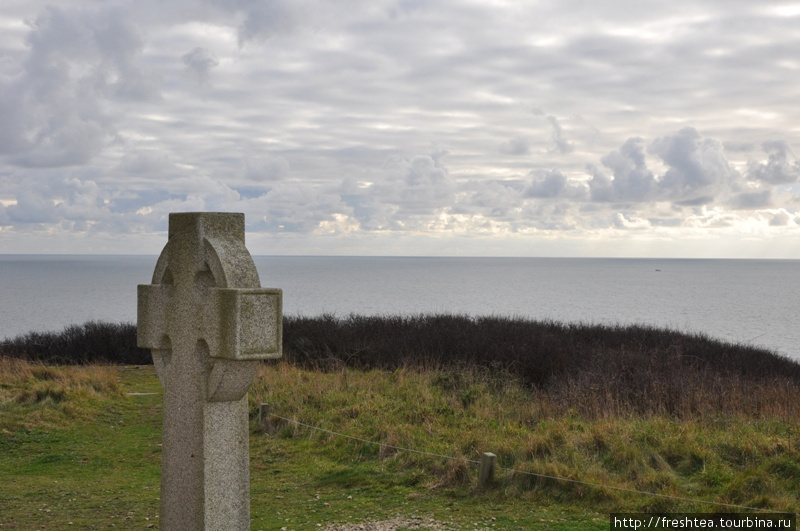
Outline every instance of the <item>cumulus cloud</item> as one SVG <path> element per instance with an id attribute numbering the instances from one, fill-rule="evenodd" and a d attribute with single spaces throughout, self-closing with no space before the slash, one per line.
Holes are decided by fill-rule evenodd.
<path id="1" fill-rule="evenodd" d="M 548 171 L 537 171 L 531 172 L 531 184 L 525 191 L 525 196 L 531 198 L 551 199 L 556 198 L 560 198 L 572 200 L 580 200 L 585 198 L 586 194 L 586 187 L 581 184 L 576 184 L 570 183 L 568 179 L 563 173 L 556 169 Z"/>
<path id="2" fill-rule="evenodd" d="M 749 179 L 775 185 L 786 184 L 797 182 L 800 172 L 800 161 L 794 157 L 790 147 L 785 141 L 769 141 L 762 144 L 763 151 L 767 153 L 768 159 L 766 163 L 762 162 L 751 161 L 748 165 L 748 173 L 747 175 Z M 790 157 L 794 158 L 794 162 L 790 162 Z"/>
<path id="3" fill-rule="evenodd" d="M 742 179 L 725 155 L 722 143 L 714 139 L 703 137 L 695 128 L 687 127 L 675 133 L 657 138 L 648 145 L 642 137 L 629 138 L 620 148 L 609 153 L 601 159 L 602 164 L 612 172 L 613 179 L 595 165 L 589 165 L 588 170 L 592 177 L 589 186 L 592 200 L 602 202 L 628 202 L 641 203 L 667 201 L 677 206 L 699 206 L 723 200 L 741 188 Z M 768 204 L 769 193 L 741 192 L 729 202 L 737 208 L 754 208 Z M 648 154 L 655 156 L 666 169 L 660 176 L 648 167 Z"/>
<path id="4" fill-rule="evenodd" d="M 603 171 L 593 165 L 588 168 L 592 178 L 589 182 L 591 197 L 594 201 L 611 202 L 625 202 L 629 201 L 638 202 L 652 200 L 656 183 L 655 176 L 647 167 L 644 139 L 638 137 L 628 139 L 620 148 L 605 155 L 601 160 L 602 164 L 612 171 L 613 179 L 609 178 Z"/>
<path id="5" fill-rule="evenodd" d="M 453 212 L 480 216 L 486 219 L 506 221 L 513 220 L 524 201 L 524 193 L 527 186 L 526 182 L 518 179 L 498 180 L 482 180 L 472 179 L 461 187 L 460 192 L 464 197 L 456 203 Z"/>
<path id="6" fill-rule="evenodd" d="M 716 140 L 702 137 L 695 128 L 686 127 L 674 134 L 655 139 L 650 150 L 660 157 L 669 168 L 657 184 L 662 196 L 679 204 L 692 205 L 710 203 L 738 177 L 726 157 L 721 143 Z"/>
<path id="7" fill-rule="evenodd" d="M 401 215 L 421 215 L 430 214 L 454 202 L 455 184 L 447 169 L 442 163 L 443 152 L 434 154 L 410 157 L 392 157 L 387 160 L 384 166 L 385 179 L 371 187 L 374 199 L 386 204 L 396 205 L 401 211 Z"/>
<path id="8" fill-rule="evenodd" d="M 530 187 L 526 190 L 525 195 L 529 197 L 546 198 L 554 198 L 558 196 L 566 186 L 567 180 L 565 176 L 558 170 L 551 170 L 553 171 L 538 174 L 533 177 Z"/>
<path id="9" fill-rule="evenodd" d="M 613 217 L 613 226 L 618 229 L 629 230 L 640 230 L 649 228 L 650 224 L 649 220 L 637 217 L 636 214 L 617 212 Z"/>
<path id="10" fill-rule="evenodd" d="M 352 214 L 352 209 L 345 204 L 335 187 L 315 185 L 308 183 L 288 181 L 277 183 L 265 193 L 257 198 L 247 199 L 238 203 L 238 207 L 246 214 L 248 221 L 255 230 L 265 230 L 273 232 L 293 232 L 308 233 L 341 219 Z"/>

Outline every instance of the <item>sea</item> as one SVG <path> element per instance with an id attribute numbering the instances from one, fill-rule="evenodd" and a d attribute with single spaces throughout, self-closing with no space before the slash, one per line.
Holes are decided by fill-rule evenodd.
<path id="1" fill-rule="evenodd" d="M 262 286 L 283 289 L 284 314 L 301 316 L 400 315 L 447 313 L 474 316 L 500 316 L 612 325 L 642 324 L 707 335 L 720 340 L 757 346 L 800 360 L 800 260 L 757 260 L 444 257 L 255 256 Z M 0 255 L 0 338 L 10 338 L 33 331 L 55 331 L 91 320 L 114 322 L 136 322 L 136 285 L 150 283 L 157 256 Z"/>

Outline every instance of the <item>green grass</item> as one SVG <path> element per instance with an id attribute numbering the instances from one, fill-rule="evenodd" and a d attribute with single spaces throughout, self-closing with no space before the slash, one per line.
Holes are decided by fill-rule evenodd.
<path id="1" fill-rule="evenodd" d="M 452 529 L 607 529 L 609 512 L 648 511 L 708 512 L 716 507 L 500 470 L 493 485 L 483 491 L 476 488 L 477 466 L 469 462 L 487 450 L 496 453 L 502 468 L 660 494 L 798 513 L 800 485 L 800 432 L 797 420 L 778 407 L 774 416 L 704 412 L 696 417 L 624 414 L 600 416 L 552 403 L 552 397 L 502 373 L 479 370 L 367 370 L 349 369 L 321 372 L 279 363 L 263 367 L 251 393 L 251 507 L 252 530 L 317 529 L 330 523 L 355 523 L 417 516 L 451 524 Z M 48 367 L 0 359 L 0 529 L 158 529 L 161 425 L 161 389 L 152 367 Z M 273 417 L 274 429 L 265 434 L 257 426 L 256 413 L 261 402 L 269 404 L 273 414 L 381 444 L 375 445 L 318 431 Z M 449 459 L 389 448 L 402 447 L 454 457 Z"/>

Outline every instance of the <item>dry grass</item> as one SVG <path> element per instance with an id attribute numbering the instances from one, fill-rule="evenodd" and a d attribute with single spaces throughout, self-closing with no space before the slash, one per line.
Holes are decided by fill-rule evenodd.
<path id="1" fill-rule="evenodd" d="M 26 428 L 54 426 L 65 419 L 83 418 L 91 414 L 92 407 L 86 407 L 96 400 L 121 397 L 123 393 L 119 385 L 116 368 L 109 366 L 55 367 L 34 362 L 0 357 L 0 408 L 1 424 L 9 426 L 12 418 L 17 426 Z M 24 416 L 19 415 L 24 410 Z"/>
<path id="2" fill-rule="evenodd" d="M 700 395 L 687 399 L 686 410 L 640 415 L 629 405 L 604 396 L 609 390 L 593 390 L 574 385 L 561 387 L 555 394 L 525 386 L 520 379 L 484 371 L 438 371 L 401 368 L 393 371 L 343 369 L 321 373 L 282 363 L 262 368 L 250 401 L 254 415 L 259 402 L 270 404 L 273 414 L 380 444 L 370 444 L 276 419 L 278 437 L 312 439 L 345 462 L 378 459 L 386 468 L 414 476 L 417 470 L 421 483 L 431 489 L 463 488 L 475 482 L 476 461 L 486 450 L 498 454 L 499 466 L 518 472 L 503 471 L 497 483 L 507 495 L 533 499 L 583 500 L 618 510 L 706 510 L 710 507 L 661 498 L 643 497 L 605 488 L 550 479 L 541 475 L 575 479 L 583 482 L 718 502 L 795 511 L 799 508 L 792 493 L 800 487 L 796 473 L 800 472 L 800 417 L 796 408 L 783 405 L 800 397 L 795 387 L 759 390 L 759 399 L 747 398 L 745 388 L 735 391 L 740 382 L 733 383 L 734 403 L 714 399 L 700 406 Z M 399 450 L 394 446 L 454 457 L 450 459 Z M 739 412 L 735 408 L 752 404 Z"/>

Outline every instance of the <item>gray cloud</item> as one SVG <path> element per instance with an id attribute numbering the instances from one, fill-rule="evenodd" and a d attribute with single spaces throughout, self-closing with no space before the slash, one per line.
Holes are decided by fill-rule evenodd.
<path id="1" fill-rule="evenodd" d="M 526 197 L 549 198 L 554 198 L 559 196 L 565 188 L 567 184 L 567 179 L 559 170 L 553 170 L 533 177 L 531 184 L 525 192 Z"/>
<path id="2" fill-rule="evenodd" d="M 155 80 L 147 76 L 140 60 L 143 43 L 136 29 L 118 8 L 102 8 L 97 10 L 65 9 L 49 6 L 36 18 L 26 39 L 28 49 L 16 75 L 0 87 L 0 110 L 13 121 L 0 124 L 1 152 L 9 156 L 9 160 L 15 164 L 28 167 L 48 167 L 83 165 L 100 153 L 115 132 L 116 116 L 107 106 L 112 102 L 148 99 L 157 96 Z"/>
<path id="3" fill-rule="evenodd" d="M 109 211 L 104 200 L 103 193 L 94 181 L 83 181 L 76 178 L 67 178 L 46 183 L 37 183 L 19 190 L 17 194 L 17 204 L 6 207 L 6 213 L 10 223 L 33 224 L 42 224 L 55 223 L 63 220 L 75 222 L 104 221 L 109 217 Z"/>
<path id="4" fill-rule="evenodd" d="M 586 187 L 581 184 L 576 184 L 570 183 L 566 176 L 560 170 L 555 169 L 545 172 L 535 171 L 531 173 L 532 178 L 530 186 L 525 190 L 525 197 L 546 199 L 544 198 L 559 198 L 573 200 L 581 200 L 586 199 Z"/>
<path id="5" fill-rule="evenodd" d="M 650 149 L 660 157 L 669 168 L 659 181 L 658 186 L 663 195 L 676 203 L 693 204 L 708 202 L 726 188 L 737 176 L 723 152 L 721 143 L 715 140 L 702 137 L 696 129 L 687 127 L 672 135 L 668 135 L 655 140 Z"/>
<path id="6" fill-rule="evenodd" d="M 772 207 L 772 192 L 768 190 L 757 192 L 745 192 L 737 194 L 731 198 L 730 203 L 731 207 L 735 209 L 762 209 Z"/>
<path id="7" fill-rule="evenodd" d="M 789 225 L 792 221 L 792 216 L 786 211 L 782 209 L 782 210 L 775 214 L 769 222 L 770 226 L 781 227 Z"/>
<path id="8" fill-rule="evenodd" d="M 524 193 L 528 183 L 521 180 L 513 179 L 500 181 L 496 180 L 489 180 L 473 179 L 464 184 L 459 191 L 465 196 L 455 205 L 454 212 L 472 215 L 479 215 L 499 221 L 511 221 L 517 219 L 517 212 L 524 203 Z"/>
<path id="9" fill-rule="evenodd" d="M 467 234 L 474 230 L 511 238 L 547 231 L 570 231 L 571 237 L 591 241 L 604 230 L 632 230 L 665 241 L 679 241 L 684 230 L 713 231 L 746 222 L 769 236 L 796 223 L 799 165 L 791 149 L 800 143 L 800 111 L 794 103 L 800 73 L 796 62 L 798 14 L 779 2 L 654 1 L 646 5 L 590 2 L 501 4 L 346 0 L 204 0 L 89 2 L 73 0 L 48 8 L 42 0 L 8 6 L 0 46 L 0 241 L 14 242 L 14 227 L 43 227 L 43 233 L 63 235 L 74 229 L 134 234 L 163 228 L 169 210 L 222 209 L 245 211 L 253 231 L 335 235 L 348 231 Z"/>
<path id="10" fill-rule="evenodd" d="M 209 82 L 211 69 L 218 66 L 219 62 L 215 55 L 207 49 L 200 47 L 196 47 L 183 55 L 181 59 L 186 68 L 186 71 L 195 82 L 200 85 L 204 85 Z"/>
<path id="11" fill-rule="evenodd" d="M 685 206 L 695 206 L 714 202 L 717 197 L 735 188 L 740 177 L 725 156 L 721 143 L 713 139 L 703 138 L 696 129 L 687 127 L 675 133 L 658 138 L 647 147 L 643 138 L 630 138 L 617 150 L 611 152 L 602 158 L 603 165 L 613 171 L 613 180 L 593 165 L 588 168 L 592 178 L 589 184 L 592 199 L 596 201 L 613 202 L 637 202 L 668 201 Z M 648 168 L 647 151 L 657 156 L 667 168 L 663 175 L 657 176 Z"/>
<path id="12" fill-rule="evenodd" d="M 630 138 L 617 150 L 610 152 L 601 159 L 603 165 L 612 171 L 613 179 L 609 178 L 600 170 L 593 166 L 589 166 L 589 171 L 592 176 L 589 186 L 592 199 L 596 201 L 611 202 L 638 202 L 652 200 L 656 184 L 655 175 L 647 168 L 644 139 L 640 138 Z"/>
<path id="13" fill-rule="evenodd" d="M 751 161 L 748 165 L 748 178 L 770 184 L 776 185 L 793 183 L 797 181 L 800 176 L 800 161 L 793 157 L 795 159 L 793 163 L 789 161 L 789 157 L 793 155 L 790 148 L 786 142 L 782 141 L 769 141 L 762 144 L 763 151 L 767 153 L 768 159 L 766 163 Z"/>
<path id="14" fill-rule="evenodd" d="M 244 176 L 246 180 L 251 181 L 260 182 L 281 180 L 289 174 L 291 168 L 290 164 L 286 158 L 279 156 L 275 157 L 262 155 L 256 155 L 244 158 Z"/>
<path id="15" fill-rule="evenodd" d="M 555 144 L 557 151 L 562 154 L 566 154 L 572 152 L 574 148 L 571 142 L 566 139 L 562 128 L 556 117 L 552 116 L 547 116 L 547 118 L 553 128 L 552 139 Z"/>
<path id="16" fill-rule="evenodd" d="M 384 164 L 385 180 L 372 186 L 372 198 L 384 204 L 396 205 L 400 210 L 402 215 L 429 215 L 454 202 L 455 184 L 447 169 L 442 163 L 443 152 L 431 155 L 409 157 L 392 157 Z"/>
<path id="17" fill-rule="evenodd" d="M 530 144 L 528 140 L 521 137 L 513 138 L 503 143 L 499 148 L 501 153 L 513 155 L 524 155 L 530 153 Z"/>

